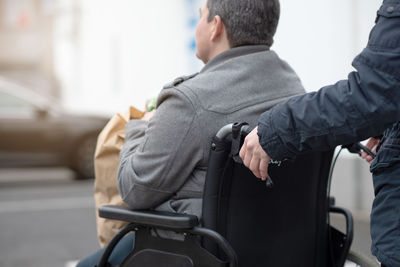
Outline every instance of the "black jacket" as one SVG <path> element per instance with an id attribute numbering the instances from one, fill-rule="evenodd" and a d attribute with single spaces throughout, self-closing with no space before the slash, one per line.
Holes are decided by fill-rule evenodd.
<path id="1" fill-rule="evenodd" d="M 311 150 L 323 150 L 330 149 L 340 144 L 346 144 L 362 140 L 380 134 L 394 122 L 400 120 L 400 0 L 385 0 L 378 12 L 375 25 L 371 32 L 367 47 L 354 59 L 353 65 L 357 70 L 348 74 L 348 79 L 323 88 L 317 92 L 309 93 L 295 97 L 278 105 L 261 115 L 259 119 L 258 131 L 260 143 L 269 156 L 276 161 L 291 158 Z"/>

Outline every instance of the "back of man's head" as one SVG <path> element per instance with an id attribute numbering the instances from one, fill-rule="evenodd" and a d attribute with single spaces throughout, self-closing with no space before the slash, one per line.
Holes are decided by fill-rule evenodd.
<path id="1" fill-rule="evenodd" d="M 271 46 L 273 42 L 273 37 L 276 31 L 279 19 L 280 9 L 279 0 L 207 0 L 207 7 L 209 10 L 209 14 L 208 21 L 211 21 L 216 15 L 220 16 L 226 28 L 228 40 L 231 48 L 246 45 L 259 45 L 259 44 Z"/>

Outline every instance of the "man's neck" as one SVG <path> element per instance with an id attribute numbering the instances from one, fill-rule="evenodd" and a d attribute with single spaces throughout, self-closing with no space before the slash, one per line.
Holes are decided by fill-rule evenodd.
<path id="1" fill-rule="evenodd" d="M 207 61 L 203 63 L 207 63 L 208 62 L 216 56 L 232 48 L 229 45 L 228 41 L 224 42 L 222 42 L 215 46 L 213 50 L 210 52 L 210 56 L 209 56 Z"/>

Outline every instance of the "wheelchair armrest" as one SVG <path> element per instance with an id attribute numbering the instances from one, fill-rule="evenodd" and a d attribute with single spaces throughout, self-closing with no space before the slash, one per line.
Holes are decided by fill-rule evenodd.
<path id="1" fill-rule="evenodd" d="M 345 217 L 346 223 L 346 234 L 347 240 L 351 245 L 351 243 L 353 239 L 354 230 L 354 226 L 353 217 L 350 211 L 342 207 L 332 206 L 330 206 L 329 211 L 329 212 L 341 214 Z"/>
<path id="2" fill-rule="evenodd" d="M 170 212 L 150 211 L 137 211 L 119 206 L 108 205 L 99 207 L 99 216 L 103 218 L 126 221 L 130 223 L 119 231 L 113 238 L 107 246 L 102 256 L 98 266 L 101 267 L 108 266 L 107 261 L 116 244 L 128 233 L 132 231 L 136 231 L 136 242 L 141 237 L 145 239 L 140 239 L 142 242 L 147 239 L 151 235 L 149 231 L 143 236 L 145 226 L 146 227 L 152 227 L 162 229 L 172 230 L 178 232 L 183 232 L 191 234 L 188 243 L 193 242 L 196 236 L 206 237 L 216 242 L 225 254 L 229 261 L 229 267 L 238 267 L 238 261 L 237 256 L 234 250 L 226 239 L 218 233 L 212 230 L 200 227 L 198 227 L 199 222 L 197 216 L 193 215 L 174 213 Z M 205 254 L 199 254 L 205 258 L 205 262 L 214 262 L 211 258 L 215 256 L 206 251 Z M 168 244 L 168 247 L 175 247 L 175 243 Z M 197 248 L 200 248 L 202 252 L 205 249 L 197 245 Z M 137 249 L 140 247 L 137 243 L 134 248 Z M 159 249 L 159 245 L 157 245 L 155 249 Z M 228 266 L 225 264 L 217 266 Z M 182 251 L 187 251 L 187 247 Z M 178 242 L 185 245 L 186 243 Z M 154 242 L 150 240 L 149 242 Z M 151 237 L 155 238 L 159 237 Z"/>
<path id="3" fill-rule="evenodd" d="M 190 229 L 198 225 L 199 223 L 197 216 L 193 215 L 186 214 L 182 214 L 170 212 L 152 211 L 137 211 L 122 207 L 118 206 L 107 205 L 99 208 L 99 217 L 116 220 L 124 221 L 132 223 L 139 225 L 164 228 L 175 230 L 179 230 Z"/>
<path id="4" fill-rule="evenodd" d="M 344 266 L 353 238 L 353 218 L 351 214 L 347 209 L 341 207 L 331 206 L 329 208 L 329 212 L 336 213 L 340 214 L 344 216 L 346 221 L 346 233 L 344 234 L 339 231 L 331 226 L 329 230 L 330 235 L 331 247 L 331 251 L 335 256 L 336 260 L 333 261 L 339 266 Z"/>

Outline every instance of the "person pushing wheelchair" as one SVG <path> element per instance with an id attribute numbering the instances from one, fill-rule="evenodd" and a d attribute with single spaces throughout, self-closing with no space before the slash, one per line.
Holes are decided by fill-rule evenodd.
<path id="1" fill-rule="evenodd" d="M 376 151 L 375 160 L 363 152 L 363 157 L 371 163 L 375 195 L 371 215 L 372 252 L 384 266 L 400 267 L 400 101 L 400 0 L 385 0 L 377 13 L 376 23 L 371 31 L 367 47 L 354 59 L 353 65 L 357 70 L 348 74 L 348 79 L 323 88 L 318 91 L 294 97 L 263 113 L 258 120 L 258 125 L 246 138 L 240 153 L 244 163 L 258 178 L 265 180 L 268 175 L 268 165 L 272 159 L 278 161 L 295 158 L 296 156 L 312 150 L 327 150 L 341 144 L 348 144 L 383 134 L 382 139 L 372 138 L 367 142 L 367 147 Z"/>

